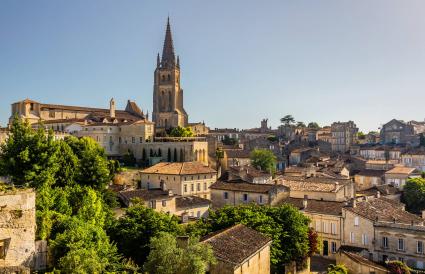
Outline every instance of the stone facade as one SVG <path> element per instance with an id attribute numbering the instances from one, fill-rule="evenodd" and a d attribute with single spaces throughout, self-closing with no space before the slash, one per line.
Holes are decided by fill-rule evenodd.
<path id="1" fill-rule="evenodd" d="M 0 273 L 3 268 L 21 267 L 32 267 L 35 253 L 35 232 L 36 228 L 35 209 L 35 192 L 30 189 L 25 190 L 8 190 L 0 193 L 0 205 L 1 209 L 0 216 Z"/>
<path id="2" fill-rule="evenodd" d="M 153 98 L 153 109 L 152 118 L 156 125 L 157 130 L 172 128 L 179 126 L 184 127 L 188 125 L 188 116 L 183 106 L 183 90 L 180 85 L 180 69 L 179 58 L 176 59 L 174 51 L 170 24 L 168 19 L 162 56 L 160 61 L 159 53 L 157 59 L 157 67 L 155 71 Z"/>
<path id="3" fill-rule="evenodd" d="M 401 161 L 404 166 L 409 167 L 415 168 L 423 172 L 425 171 L 425 152 L 424 150 L 416 149 L 418 150 L 413 150 L 406 152 L 401 156 Z"/>
<path id="4" fill-rule="evenodd" d="M 350 147 L 357 142 L 357 137 L 358 129 L 353 121 L 346 122 L 336 122 L 331 125 L 331 132 L 332 138 L 331 136 L 332 152 L 340 152 L 344 153 L 350 150 Z"/>
<path id="5" fill-rule="evenodd" d="M 380 134 L 380 138 L 382 143 L 387 144 L 406 144 L 416 146 L 419 144 L 419 136 L 415 134 L 414 126 L 410 124 L 405 123 L 404 121 L 394 119 L 383 125 Z"/>

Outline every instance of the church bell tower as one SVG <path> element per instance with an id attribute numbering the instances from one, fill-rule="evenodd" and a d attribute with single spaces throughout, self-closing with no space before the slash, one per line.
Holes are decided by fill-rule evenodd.
<path id="1" fill-rule="evenodd" d="M 179 58 L 175 56 L 170 24 L 168 17 L 167 22 L 165 38 L 163 48 L 162 56 L 160 57 L 159 52 L 157 58 L 157 64 L 154 75 L 154 86 L 152 119 L 157 129 L 161 130 L 173 128 L 178 126 L 185 127 L 188 123 L 188 116 L 183 106 L 183 90 L 180 85 L 180 65 Z"/>

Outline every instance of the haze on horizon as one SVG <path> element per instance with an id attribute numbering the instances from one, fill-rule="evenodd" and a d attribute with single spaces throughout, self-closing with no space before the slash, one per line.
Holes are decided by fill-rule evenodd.
<path id="1" fill-rule="evenodd" d="M 374 130 L 393 118 L 408 120 L 424 120 L 425 74 L 425 1 L 367 0 L 345 1 L 270 0 L 265 3 L 253 0 L 215 1 L 187 0 L 183 1 L 83 0 L 65 1 L 47 0 L 29 1 L 1 0 L 0 5 L 0 123 L 4 127 L 10 114 L 10 103 L 28 98 L 42 102 L 107 108 L 110 98 L 114 97 L 119 107 L 124 109 L 127 99 L 135 100 L 143 110 L 152 110 L 153 75 L 157 53 L 162 51 L 166 19 L 170 14 L 175 50 L 180 57 L 186 109 L 192 122 L 204 120 L 210 127 L 250 128 L 259 126 L 261 119 L 268 118 L 273 127 L 277 126 L 281 117 L 290 113 L 299 121 L 315 121 L 324 126 L 334 121 L 353 120 L 362 131 Z"/>

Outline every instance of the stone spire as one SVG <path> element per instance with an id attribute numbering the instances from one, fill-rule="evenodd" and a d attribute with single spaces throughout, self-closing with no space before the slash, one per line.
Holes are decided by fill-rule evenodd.
<path id="1" fill-rule="evenodd" d="M 157 59 L 157 68 L 160 67 L 160 56 L 158 52 Z"/>
<path id="2" fill-rule="evenodd" d="M 168 16 L 167 21 L 166 32 L 163 49 L 161 64 L 163 67 L 174 66 L 175 64 L 175 56 L 171 31 L 170 22 L 169 18 Z"/>

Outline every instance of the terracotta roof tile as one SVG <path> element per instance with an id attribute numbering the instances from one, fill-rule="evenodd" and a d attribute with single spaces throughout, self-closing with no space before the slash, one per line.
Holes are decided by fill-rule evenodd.
<path id="1" fill-rule="evenodd" d="M 198 162 L 176 162 L 172 163 L 166 162 L 162 162 L 150 167 L 145 169 L 141 171 L 141 173 L 148 174 L 158 174 L 181 175 L 186 175 L 205 174 L 216 173 L 215 170 Z"/>

